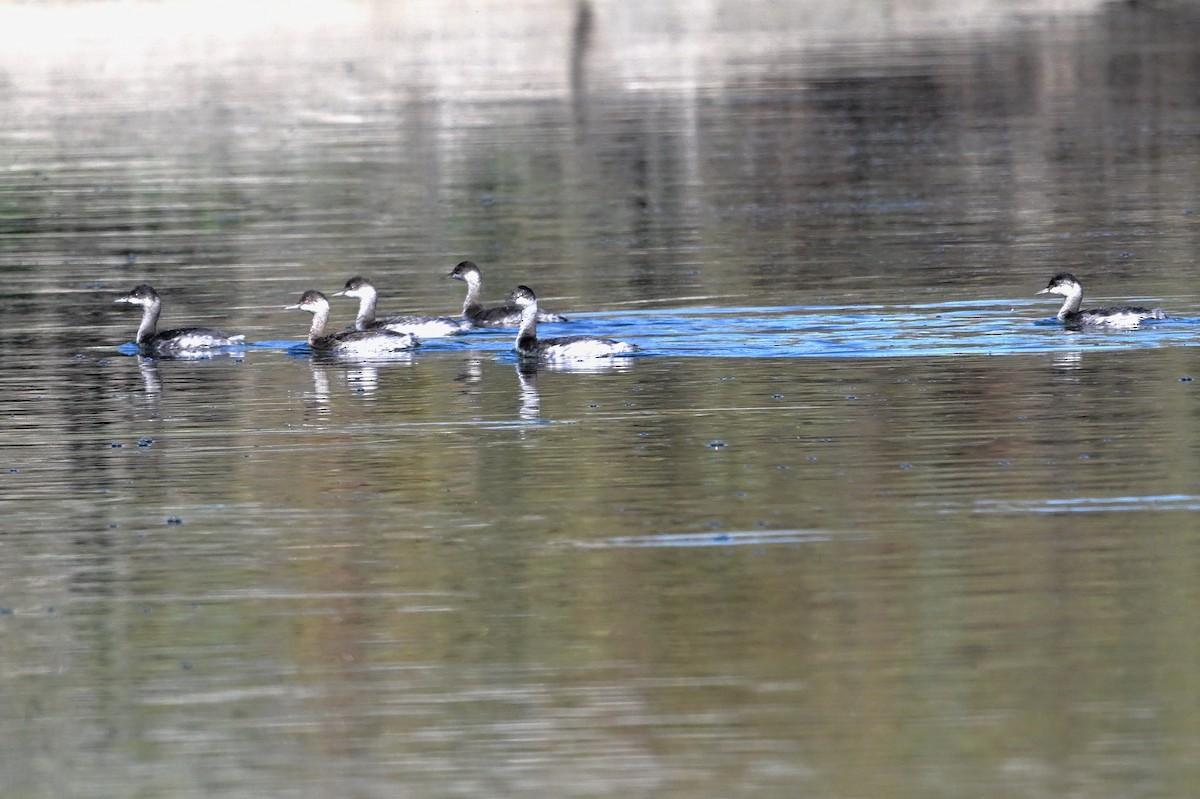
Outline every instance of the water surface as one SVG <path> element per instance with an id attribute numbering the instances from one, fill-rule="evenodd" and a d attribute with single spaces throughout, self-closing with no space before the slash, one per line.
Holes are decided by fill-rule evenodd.
<path id="1" fill-rule="evenodd" d="M 1 625 L 5 796 L 1063 796 L 1185 796 L 1194 784 L 1197 527 L 1196 236 L 1196 17 L 1185 8 L 1104 5 L 1048 16 L 905 14 L 883 21 L 865 4 L 851 29 L 826 28 L 768 7 L 670 17 L 609 3 L 429 17 L 365 4 L 312 5 L 281 22 L 256 5 L 227 30 L 177 4 L 2 9 L 27 29 L 0 57 L 0 267 L 3 271 Z M 491 302 L 522 282 L 573 320 L 542 332 L 606 334 L 639 343 L 644 355 L 586 369 L 522 368 L 506 331 L 437 340 L 391 363 L 322 362 L 299 350 L 309 318 L 283 309 L 309 287 L 331 292 L 358 273 L 379 285 L 384 310 L 455 313 L 463 286 L 443 276 L 464 257 L 480 262 Z M 129 353 L 138 314 L 112 300 L 143 280 L 165 295 L 164 325 L 211 325 L 246 334 L 251 346 L 204 360 L 148 360 Z M 1073 333 L 1054 324 L 1055 301 L 1032 295 L 1062 269 L 1084 279 L 1088 305 L 1130 301 L 1165 306 L 1171 318 L 1134 331 Z M 135 21 L 156 35 L 118 45 L 97 34 Z M 350 321 L 354 304 L 334 299 L 335 320 Z"/>

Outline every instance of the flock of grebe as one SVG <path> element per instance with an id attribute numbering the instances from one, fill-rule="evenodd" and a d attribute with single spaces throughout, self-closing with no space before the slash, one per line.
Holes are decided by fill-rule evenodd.
<path id="1" fill-rule="evenodd" d="M 626 355 L 639 351 L 635 344 L 602 337 L 577 335 L 539 339 L 536 326 L 540 322 L 566 322 L 566 317 L 540 309 L 535 293 L 523 284 L 512 291 L 504 305 L 488 308 L 481 303 L 482 273 L 472 261 L 462 261 L 446 276 L 467 282 L 467 293 L 461 317 L 411 315 L 399 314 L 376 318 L 377 290 L 369 280 L 360 276 L 351 277 L 334 295 L 359 299 L 359 306 L 354 326 L 345 330 L 326 332 L 331 306 L 326 296 L 317 290 L 306 290 L 297 303 L 284 308 L 313 314 L 307 344 L 315 352 L 344 357 L 379 357 L 415 348 L 422 339 L 462 334 L 476 328 L 517 328 L 515 350 L 520 360 L 549 362 L 582 361 Z M 148 356 L 180 356 L 242 345 L 244 336 L 194 326 L 157 332 L 163 302 L 153 287 L 142 283 L 115 302 L 141 306 L 144 313 L 135 338 L 140 352 Z M 1056 316 L 1069 329 L 1126 329 L 1138 326 L 1141 321 L 1166 319 L 1162 308 L 1118 306 L 1081 310 L 1083 287 L 1074 274 L 1058 273 L 1037 294 L 1057 294 L 1066 298 Z"/>
<path id="2" fill-rule="evenodd" d="M 582 335 L 545 339 L 537 338 L 536 322 L 566 322 L 565 316 L 540 311 L 533 290 L 521 285 L 509 296 L 507 305 L 486 309 L 480 302 L 482 276 L 478 266 L 468 260 L 457 265 L 447 276 L 468 282 L 468 291 L 461 318 L 399 314 L 376 318 L 377 290 L 367 278 L 354 276 L 332 295 L 359 299 L 359 309 L 353 327 L 328 333 L 327 328 L 331 307 L 327 296 L 316 290 L 306 290 L 297 303 L 285 306 L 285 310 L 303 310 L 313 315 L 306 344 L 315 352 L 335 356 L 361 358 L 380 357 L 417 348 L 421 339 L 462 334 L 476 328 L 518 328 L 515 349 L 521 360 L 556 361 L 579 361 L 630 354 L 639 350 L 635 344 Z M 184 356 L 243 345 L 244 335 L 231 336 L 216 329 L 195 327 L 156 331 L 163 304 L 155 289 L 143 283 L 115 302 L 143 306 L 143 316 L 135 341 L 143 356 Z"/>

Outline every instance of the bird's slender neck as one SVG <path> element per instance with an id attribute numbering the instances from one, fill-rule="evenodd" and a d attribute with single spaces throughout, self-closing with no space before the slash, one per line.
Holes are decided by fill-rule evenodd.
<path id="1" fill-rule="evenodd" d="M 308 338 L 308 342 L 310 346 L 315 346 L 319 339 L 323 338 L 330 311 L 329 307 L 325 307 L 314 311 Z"/>
<path id="2" fill-rule="evenodd" d="M 372 288 L 360 288 L 359 306 L 355 324 L 355 328 L 360 331 L 366 330 L 375 320 L 376 307 L 377 301 L 377 291 Z"/>
<path id="3" fill-rule="evenodd" d="M 531 351 L 536 348 L 537 340 L 536 332 L 538 308 L 536 301 L 526 306 L 522 307 L 519 327 L 516 339 L 516 347 L 519 352 Z"/>
<path id="4" fill-rule="evenodd" d="M 136 340 L 139 345 L 154 336 L 161 311 L 161 300 L 156 298 L 148 304 L 143 307 L 143 314 L 137 334 Z"/>
<path id="5" fill-rule="evenodd" d="M 482 306 L 480 299 L 481 289 L 481 279 L 477 274 L 467 273 L 463 278 L 467 285 L 467 292 L 463 307 L 463 317 L 469 317 L 481 310 Z"/>
<path id="6" fill-rule="evenodd" d="M 1078 313 L 1081 306 L 1083 295 L 1083 287 L 1077 284 L 1071 288 L 1070 294 L 1065 295 L 1065 300 L 1056 317 L 1061 320 L 1072 314 Z"/>

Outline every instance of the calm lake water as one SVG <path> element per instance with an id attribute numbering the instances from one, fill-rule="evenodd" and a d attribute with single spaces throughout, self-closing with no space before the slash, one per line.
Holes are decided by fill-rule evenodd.
<path id="1" fill-rule="evenodd" d="M 1197 187 L 1200 183 L 1200 14 L 1181 4 L 1063 4 L 1059 13 L 979 14 L 854 3 L 849 20 L 825 20 L 822 4 L 680 5 L 657 11 L 617 2 L 417 11 L 364 3 L 218 5 L 217 13 L 174 2 L 0 6 L 0 338 L 0 632 L 0 791 L 6 797 L 1180 797 L 1200 782 L 1200 438 Z M 572 321 L 544 332 L 605 334 L 639 343 L 646 355 L 592 370 L 519 369 L 506 330 L 433 341 L 394 363 L 318 362 L 299 349 L 309 318 L 282 306 L 363 273 L 380 287 L 382 309 L 456 314 L 465 287 L 443 276 L 465 257 L 479 262 L 492 303 L 523 282 Z M 164 326 L 211 325 L 248 336 L 245 350 L 202 360 L 146 360 L 129 353 L 139 314 L 112 301 L 141 281 L 165 295 Z M 1033 293 L 1063 269 L 1085 281 L 1088 304 L 1133 301 L 1164 306 L 1171 318 L 1131 332 L 1070 333 L 1052 322 L 1058 303 Z M 353 302 L 334 298 L 334 322 L 350 322 Z"/>

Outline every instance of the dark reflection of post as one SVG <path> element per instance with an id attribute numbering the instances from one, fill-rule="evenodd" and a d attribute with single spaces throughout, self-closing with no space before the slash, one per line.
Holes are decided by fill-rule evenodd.
<path id="1" fill-rule="evenodd" d="M 538 368 L 536 363 L 520 362 L 516 366 L 516 371 L 520 385 L 520 409 L 519 413 L 521 418 L 528 421 L 536 421 L 540 419 L 540 396 L 537 383 Z"/>
<path id="2" fill-rule="evenodd" d="M 587 95 L 586 78 L 586 59 L 591 46 L 593 27 L 593 12 L 589 0 L 580 0 L 577 6 L 570 50 L 570 73 L 569 77 L 573 118 L 578 131 L 586 122 Z"/>

